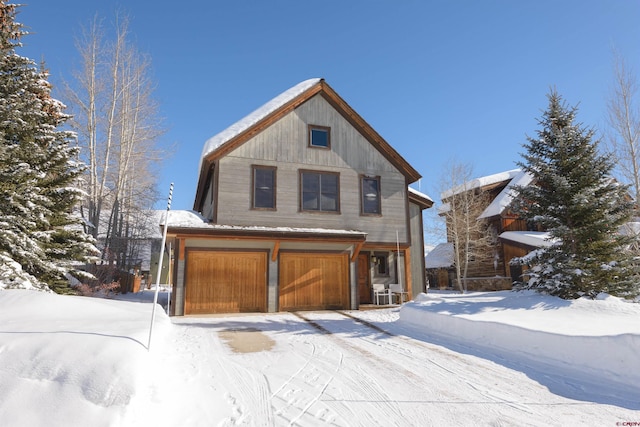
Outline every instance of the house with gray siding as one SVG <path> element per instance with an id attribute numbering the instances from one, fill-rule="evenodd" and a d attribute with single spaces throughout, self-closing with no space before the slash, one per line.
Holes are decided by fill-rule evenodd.
<path id="1" fill-rule="evenodd" d="M 172 305 L 174 315 L 237 312 L 266 312 L 327 309 L 358 309 L 361 304 L 372 304 L 372 284 L 400 283 L 411 298 L 425 290 L 422 212 L 434 203 L 429 197 L 409 187 L 421 178 L 420 174 L 322 79 L 310 79 L 296 85 L 205 142 L 199 164 L 199 178 L 192 212 L 173 212 L 168 222 L 168 239 L 172 248 L 172 271 L 175 288 Z"/>

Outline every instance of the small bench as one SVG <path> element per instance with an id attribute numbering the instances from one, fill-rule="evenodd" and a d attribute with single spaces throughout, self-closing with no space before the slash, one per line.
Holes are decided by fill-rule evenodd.
<path id="1" fill-rule="evenodd" d="M 397 295 L 398 297 L 399 303 L 402 304 L 407 300 L 409 295 L 408 292 L 404 291 L 401 284 L 390 284 L 388 289 L 392 297 Z"/>

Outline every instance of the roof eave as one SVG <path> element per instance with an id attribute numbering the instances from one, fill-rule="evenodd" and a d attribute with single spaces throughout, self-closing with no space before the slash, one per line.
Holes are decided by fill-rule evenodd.
<path id="1" fill-rule="evenodd" d="M 409 201 L 414 203 L 420 207 L 422 209 L 427 209 L 432 207 L 434 203 L 433 200 L 423 197 L 413 192 L 410 191 L 408 192 L 409 196 Z"/>
<path id="2" fill-rule="evenodd" d="M 366 240 L 367 233 L 363 232 L 359 233 L 349 232 L 331 232 L 311 231 L 289 230 L 262 230 L 240 229 L 235 230 L 227 229 L 220 229 L 205 227 L 174 227 L 168 226 L 168 234 L 173 235 L 178 235 L 186 237 L 205 237 L 210 238 L 212 237 L 225 238 L 266 239 L 275 240 L 317 240 L 339 242 L 362 242 Z"/>
<path id="3" fill-rule="evenodd" d="M 253 125 L 226 141 L 213 151 L 202 158 L 193 210 L 199 210 L 207 180 L 210 166 L 216 160 L 225 156 L 245 142 L 253 137 L 277 121 L 288 113 L 306 102 L 318 93 L 328 102 L 377 149 L 390 162 L 406 177 L 408 184 L 418 181 L 422 176 L 343 99 L 321 78 L 317 83 L 272 112 Z"/>
<path id="4" fill-rule="evenodd" d="M 410 184 L 417 181 L 423 176 L 416 170 L 380 135 L 335 91 L 323 80 L 320 83 L 323 89 L 321 95 L 338 111 L 342 114 L 344 118 L 374 145 L 383 155 L 390 162 L 404 174 Z"/>

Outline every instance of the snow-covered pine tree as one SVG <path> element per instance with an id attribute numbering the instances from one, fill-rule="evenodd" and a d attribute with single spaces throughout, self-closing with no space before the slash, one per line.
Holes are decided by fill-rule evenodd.
<path id="1" fill-rule="evenodd" d="M 534 177 L 532 185 L 517 188 L 514 208 L 520 215 L 536 224 L 543 230 L 548 231 L 557 244 L 537 251 L 535 257 L 530 257 L 529 282 L 519 284 L 525 288 L 531 288 L 567 299 L 585 296 L 593 298 L 601 292 L 624 297 L 636 296 L 639 292 L 637 268 L 625 248 L 626 238 L 619 233 L 619 227 L 630 219 L 632 206 L 627 186 L 621 185 L 611 178 L 613 163 L 610 156 L 598 154 L 598 141 L 594 139 L 594 131 L 574 122 L 578 108 L 568 107 L 559 94 L 553 89 L 548 96 L 549 104 L 539 121 L 540 128 L 536 138 L 529 137 L 520 167 Z"/>
<path id="2" fill-rule="evenodd" d="M 52 97 L 47 73 L 39 69 L 30 59 L 17 55 L 15 51 L 20 45 L 20 39 L 25 33 L 21 24 L 15 21 L 16 6 L 0 0 L 0 262 L 5 273 L 0 278 L 4 287 L 24 287 L 25 281 L 36 279 L 33 285 L 38 288 L 63 292 L 68 289 L 67 273 L 82 274 L 74 268 L 74 263 L 86 262 L 95 251 L 92 238 L 83 232 L 80 217 L 73 213 L 81 195 L 75 184 L 83 170 L 83 165 L 77 161 L 77 148 L 73 145 L 74 133 L 57 129 L 70 117 L 63 113 L 64 106 Z M 12 268 L 11 259 L 22 268 Z"/>

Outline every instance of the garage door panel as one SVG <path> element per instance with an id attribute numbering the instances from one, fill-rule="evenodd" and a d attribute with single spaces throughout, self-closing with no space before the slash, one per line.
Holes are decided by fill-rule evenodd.
<path id="1" fill-rule="evenodd" d="M 349 261 L 348 254 L 304 253 L 280 253 L 280 293 L 279 297 L 280 311 L 328 309 L 345 309 L 349 307 L 349 274 L 348 269 Z"/>
<path id="2" fill-rule="evenodd" d="M 185 300 L 185 314 L 225 313 L 242 312 L 266 312 L 266 252 L 204 251 L 189 251 L 187 258 L 187 278 Z"/>

